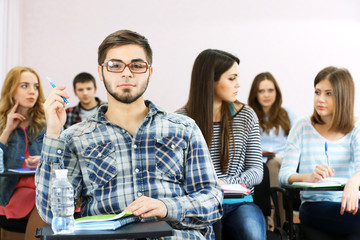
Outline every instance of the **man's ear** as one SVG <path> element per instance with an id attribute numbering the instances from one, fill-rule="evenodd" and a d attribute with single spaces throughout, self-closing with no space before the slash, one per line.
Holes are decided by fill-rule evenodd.
<path id="1" fill-rule="evenodd" d="M 154 67 L 150 66 L 149 71 L 149 80 L 151 80 L 151 77 L 153 72 L 153 68 Z"/>
<path id="2" fill-rule="evenodd" d="M 102 66 L 98 65 L 98 73 L 100 81 L 104 82 L 103 81 L 102 70 Z"/>
<path id="3" fill-rule="evenodd" d="M 75 83 L 75 88 L 73 88 L 73 89 L 75 96 L 77 96 L 76 89 L 76 85 Z"/>

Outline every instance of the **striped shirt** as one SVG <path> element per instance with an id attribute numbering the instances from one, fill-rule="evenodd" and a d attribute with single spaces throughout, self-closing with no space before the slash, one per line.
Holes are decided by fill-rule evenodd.
<path id="1" fill-rule="evenodd" d="M 168 213 L 164 219 L 175 229 L 175 236 L 164 239 L 215 239 L 211 224 L 221 218 L 221 204 L 223 196 L 221 189 L 216 180 L 216 176 L 206 143 L 199 129 L 193 120 L 184 116 L 163 111 L 150 102 L 146 100 L 149 112 L 137 129 L 133 136 L 125 129 L 111 123 L 105 118 L 107 105 L 101 106 L 97 114 L 80 123 L 69 128 L 62 132 L 60 139 L 55 139 L 45 136 L 40 163 L 36 173 L 36 203 L 40 215 L 47 223 L 51 223 L 52 217 L 50 202 L 50 183 L 52 168 L 56 163 L 68 169 L 68 178 L 74 187 L 75 193 L 74 204 L 81 195 L 81 212 L 82 216 L 119 213 L 138 197 L 146 196 L 161 200 L 167 205 Z"/>
<path id="2" fill-rule="evenodd" d="M 289 178 L 291 175 L 295 174 L 299 165 L 299 174 L 312 173 L 317 165 L 322 164 L 327 164 L 327 161 L 325 153 L 325 143 L 327 140 L 328 148 L 329 166 L 335 170 L 334 177 L 338 177 L 351 178 L 354 174 L 356 172 L 360 171 L 360 122 L 356 122 L 352 131 L 340 139 L 335 141 L 330 141 L 321 136 L 313 126 L 309 117 L 303 117 L 296 122 L 289 135 L 285 149 L 285 154 L 279 174 L 279 180 L 281 184 L 288 184 Z M 302 202 L 326 201 L 341 202 L 343 191 L 302 191 L 301 196 Z"/>
<path id="3" fill-rule="evenodd" d="M 218 177 L 229 184 L 244 184 L 253 191 L 253 186 L 261 183 L 263 176 L 262 154 L 261 149 L 258 119 L 255 113 L 248 105 L 244 105 L 232 118 L 232 133 L 234 137 L 234 141 L 230 137 L 229 146 L 230 158 L 228 171 L 226 173 L 222 173 L 220 165 L 221 130 L 219 121 L 213 124 L 213 134 L 211 142 L 210 151 L 213 163 Z M 183 108 L 177 111 L 178 112 L 186 115 L 186 110 Z"/>

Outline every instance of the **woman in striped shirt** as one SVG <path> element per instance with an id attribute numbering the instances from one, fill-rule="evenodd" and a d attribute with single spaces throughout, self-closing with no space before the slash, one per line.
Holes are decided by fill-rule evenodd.
<path id="1" fill-rule="evenodd" d="M 360 230 L 359 196 L 360 176 L 360 122 L 354 120 L 354 82 L 348 70 L 334 67 L 327 67 L 318 73 L 314 82 L 315 91 L 314 100 L 314 111 L 311 117 L 299 119 L 289 133 L 288 141 L 285 148 L 285 154 L 279 176 L 280 184 L 291 184 L 295 182 L 316 182 L 331 176 L 347 178 L 349 179 L 343 191 L 301 191 L 302 204 L 300 208 L 300 217 L 301 223 L 333 234 L 354 234 Z"/>
<path id="2" fill-rule="evenodd" d="M 187 115 L 194 119 L 201 130 L 209 147 L 213 162 L 220 184 L 244 184 L 253 191 L 253 187 L 261 182 L 263 177 L 262 160 L 258 120 L 254 111 L 248 106 L 236 100 L 239 86 L 238 78 L 239 70 L 239 59 L 231 54 L 220 50 L 208 49 L 200 53 L 196 59 L 193 67 L 189 97 L 187 104 L 177 112 Z M 266 226 L 264 217 L 259 207 L 253 203 L 252 195 L 247 195 L 241 199 L 225 199 L 223 203 L 224 214 L 222 220 L 223 239 L 265 239 Z"/>

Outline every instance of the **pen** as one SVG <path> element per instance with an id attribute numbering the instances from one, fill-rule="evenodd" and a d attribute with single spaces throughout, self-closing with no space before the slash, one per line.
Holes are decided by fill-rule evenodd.
<path id="1" fill-rule="evenodd" d="M 26 158 L 22 156 L 19 156 L 18 159 L 25 160 Z"/>
<path id="2" fill-rule="evenodd" d="M 328 166 L 331 166 L 329 165 L 328 152 L 328 148 L 327 141 L 325 141 L 325 153 Z"/>
<path id="3" fill-rule="evenodd" d="M 50 83 L 50 84 L 54 89 L 56 86 L 52 81 L 50 77 L 46 76 L 46 78 Z M 67 99 L 65 97 L 61 96 L 66 104 L 68 104 L 69 103 Z"/>

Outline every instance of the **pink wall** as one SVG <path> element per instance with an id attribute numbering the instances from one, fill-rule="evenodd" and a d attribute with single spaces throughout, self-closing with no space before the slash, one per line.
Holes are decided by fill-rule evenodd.
<path id="1" fill-rule="evenodd" d="M 317 72 L 324 67 L 330 65 L 342 66 L 349 69 L 359 88 L 360 69 L 359 65 L 360 47 L 360 0 L 320 0 L 316 1 L 308 0 L 299 1 L 277 0 L 242 1 L 184 0 L 180 1 L 160 0 L 139 0 L 135 1 L 107 0 L 20 0 L 21 18 L 21 60 L 20 64 L 30 66 L 37 70 L 43 79 L 47 76 L 53 77 L 54 83 L 67 85 L 71 97 L 71 105 L 77 104 L 77 100 L 72 93 L 72 79 L 78 72 L 87 71 L 97 76 L 97 47 L 107 35 L 119 29 L 132 29 L 148 37 L 154 52 L 154 73 L 146 97 L 168 110 L 175 110 L 183 105 L 187 98 L 192 64 L 198 53 L 207 48 L 217 48 L 231 52 L 240 58 L 240 79 L 241 89 L 238 97 L 240 101 L 246 102 L 251 82 L 255 75 L 263 71 L 269 71 L 273 73 L 283 91 L 284 105 L 291 108 L 300 115 L 312 113 L 313 80 Z M 99 80 L 99 96 L 106 101 L 105 89 Z M 51 87 L 44 81 L 46 95 Z"/>

